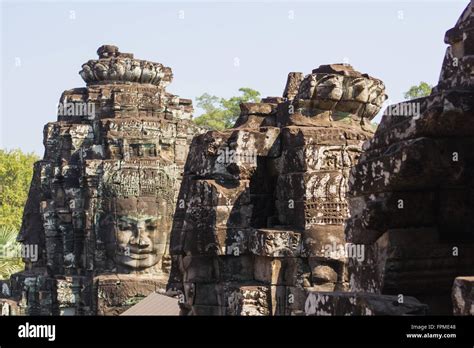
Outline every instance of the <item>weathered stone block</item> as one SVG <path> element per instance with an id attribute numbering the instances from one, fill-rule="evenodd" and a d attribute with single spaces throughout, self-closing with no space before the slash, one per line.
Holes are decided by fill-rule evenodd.
<path id="1" fill-rule="evenodd" d="M 247 179 L 251 177 L 257 165 L 257 156 L 264 156 L 275 157 L 280 155 L 279 135 L 280 129 L 276 127 L 267 127 L 256 130 L 249 129 L 233 130 L 228 130 L 221 132 L 209 132 L 195 138 L 191 147 L 188 160 L 185 167 L 185 174 L 194 174 L 209 179 L 227 178 L 228 179 Z"/>
<path id="2" fill-rule="evenodd" d="M 335 225 L 320 225 L 318 226 L 314 226 L 304 231 L 302 236 L 303 240 L 302 252 L 307 256 L 321 258 L 321 259 L 338 260 L 344 261 L 346 259 L 346 255 L 338 251 L 345 248 L 346 242 L 345 243 L 344 227 Z"/>
<path id="3" fill-rule="evenodd" d="M 281 303 L 285 302 L 285 311 L 284 315 L 293 316 L 300 316 L 305 315 L 305 304 L 307 297 L 307 289 L 300 286 L 288 286 L 284 288 L 286 291 L 285 298 L 280 299 Z"/>
<path id="4" fill-rule="evenodd" d="M 255 280 L 271 285 L 279 285 L 294 286 L 297 281 L 297 271 L 298 266 L 296 258 L 290 257 L 275 258 L 262 256 L 255 256 L 254 274 Z"/>
<path id="5" fill-rule="evenodd" d="M 437 196 L 432 192 L 420 191 L 422 192 L 412 191 L 408 192 L 379 193 L 353 198 L 349 198 L 350 205 L 352 209 L 350 221 L 347 223 L 346 234 L 350 235 L 350 240 L 354 243 L 358 243 L 369 244 L 377 240 L 380 235 L 389 228 L 394 228 L 432 226 L 436 223 L 438 211 Z"/>
<path id="6" fill-rule="evenodd" d="M 218 277 L 220 281 L 228 282 L 239 281 L 254 281 L 254 255 L 242 255 L 236 256 L 232 255 L 230 256 L 225 256 L 217 257 L 216 259 L 218 270 Z"/>
<path id="7" fill-rule="evenodd" d="M 349 186 L 352 195 L 366 194 L 386 191 L 391 188 L 398 190 L 419 190 L 433 187 L 438 184 L 443 177 L 443 169 L 439 166 L 442 162 L 439 148 L 433 140 L 426 138 L 422 138 L 414 140 L 407 141 L 394 144 L 387 149 L 385 157 L 377 158 L 364 162 L 359 162 L 356 166 L 352 168 Z M 364 173 L 364 176 L 354 175 L 358 172 Z"/>
<path id="8" fill-rule="evenodd" d="M 221 290 L 220 286 L 214 283 L 209 284 L 203 283 L 197 283 L 195 291 L 194 302 L 193 300 L 194 305 L 203 306 L 219 306 L 220 301 L 218 300 L 221 295 Z"/>
<path id="9" fill-rule="evenodd" d="M 202 305 L 194 304 L 192 308 L 192 312 L 191 310 L 192 315 L 201 316 L 219 316 L 226 315 L 226 309 L 225 307 L 215 306 Z"/>
<path id="10" fill-rule="evenodd" d="M 357 145 L 334 145 L 330 146 L 326 145 L 309 145 L 302 147 L 293 147 L 285 148 L 282 155 L 282 174 L 312 171 L 322 171 L 341 170 L 345 168 L 349 168 L 356 164 L 360 151 L 361 142 Z"/>
<path id="11" fill-rule="evenodd" d="M 324 127 L 305 127 L 290 126 L 282 128 L 282 144 L 284 148 L 303 147 L 313 145 L 317 145 L 342 146 L 346 145 L 346 138 L 343 132 L 337 129 Z"/>
<path id="12" fill-rule="evenodd" d="M 103 275 L 94 278 L 93 283 L 93 292 L 96 299 L 94 307 L 99 315 L 118 315 L 133 305 L 153 292 L 166 287 L 166 278 L 149 277 L 145 276 L 139 277 L 135 275 Z"/>
<path id="13" fill-rule="evenodd" d="M 393 296 L 365 293 L 343 292 L 315 292 L 309 291 L 305 306 L 305 311 L 306 315 L 396 315 L 423 315 L 427 313 L 427 306 L 412 297 L 405 296 L 403 302 L 399 302 L 399 297 Z"/>
<path id="14" fill-rule="evenodd" d="M 192 180 L 187 186 L 186 198 L 183 200 L 183 204 L 188 207 L 192 207 L 196 206 L 203 207 L 226 206 L 243 205 L 250 204 L 249 180 L 241 180 L 234 183 L 230 182 L 225 183 L 214 180 Z"/>
<path id="15" fill-rule="evenodd" d="M 271 291 L 269 287 L 259 286 L 241 286 L 238 290 L 233 292 L 227 296 L 228 300 L 228 308 L 227 315 L 252 316 L 268 316 L 271 312 Z"/>
<path id="16" fill-rule="evenodd" d="M 257 115 L 266 115 L 271 114 L 276 112 L 276 105 L 277 104 L 260 102 L 261 103 L 241 103 L 240 106 L 241 114 L 245 114 L 250 115 L 252 114 Z"/>
<path id="17" fill-rule="evenodd" d="M 453 312 L 454 315 L 474 315 L 474 277 L 470 276 L 471 277 L 457 277 L 454 282 L 452 290 Z"/>
<path id="18" fill-rule="evenodd" d="M 345 198 L 346 186 L 347 180 L 343 172 L 333 170 L 329 171 L 311 171 L 300 173 L 291 173 L 278 176 L 278 186 L 277 199 L 284 201 L 308 201 L 325 199 L 330 200 L 341 200 Z"/>
<path id="19" fill-rule="evenodd" d="M 301 232 L 297 231 L 278 230 L 266 229 L 254 229 L 250 235 L 249 248 L 252 253 L 256 255 L 272 257 L 282 257 L 286 256 L 295 257 L 299 256 L 301 252 Z"/>
<path id="20" fill-rule="evenodd" d="M 439 240 L 438 232 L 432 228 L 389 230 L 371 246 L 365 246 L 366 254 L 364 260 L 351 259 L 349 265 L 351 275 L 351 286 L 353 290 L 360 290 L 370 288 L 378 292 L 390 294 L 404 294 L 419 296 L 425 293 L 427 286 L 432 294 L 444 294 L 449 293 L 454 279 L 459 274 L 467 274 L 474 260 L 474 248 L 473 244 L 453 243 L 444 243 Z"/>
<path id="21" fill-rule="evenodd" d="M 218 266 L 217 261 L 214 257 L 210 256 L 184 256 L 182 260 L 184 277 L 183 280 L 185 282 L 202 282 L 207 283 L 218 280 Z"/>

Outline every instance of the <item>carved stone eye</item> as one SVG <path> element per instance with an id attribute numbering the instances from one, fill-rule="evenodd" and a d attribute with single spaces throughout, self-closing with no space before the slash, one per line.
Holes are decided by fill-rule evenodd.
<path id="1" fill-rule="evenodd" d="M 123 230 L 127 230 L 132 228 L 131 224 L 127 222 L 123 221 L 119 221 L 118 224 L 119 229 Z"/>

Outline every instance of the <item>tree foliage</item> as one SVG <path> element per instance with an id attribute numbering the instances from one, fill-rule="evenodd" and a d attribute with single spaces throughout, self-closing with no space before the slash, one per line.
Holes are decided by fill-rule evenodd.
<path id="1" fill-rule="evenodd" d="M 429 96 L 431 93 L 432 86 L 425 82 L 420 82 L 419 85 L 412 86 L 404 95 L 405 99 L 411 100 L 412 99 Z"/>
<path id="2" fill-rule="evenodd" d="M 24 264 L 21 257 L 21 247 L 20 243 L 16 242 L 17 230 L 11 229 L 1 225 L 0 230 L 0 279 L 8 279 L 11 275 L 20 271 L 24 269 Z"/>
<path id="3" fill-rule="evenodd" d="M 240 113 L 240 103 L 251 102 L 260 102 L 260 92 L 257 91 L 250 88 L 240 88 L 239 91 L 241 95 L 232 97 L 228 99 L 222 98 L 205 93 L 202 95 L 196 98 L 196 105 L 204 110 L 203 114 L 195 118 L 194 121 L 197 125 L 208 127 L 217 130 L 222 130 L 233 126 Z"/>
<path id="4" fill-rule="evenodd" d="M 33 172 L 33 163 L 38 160 L 37 156 L 33 154 L 26 154 L 18 150 L 0 150 L 0 248 L 0 253 L 8 252 L 8 255 L 0 255 L 0 277 L 9 277 L 9 275 L 22 269 L 23 265 L 20 257 L 10 257 L 20 245 L 16 241 L 16 237 L 20 229 L 24 206 L 26 201 Z"/>
<path id="5" fill-rule="evenodd" d="M 4 226 L 12 229 L 19 230 L 21 223 L 24 205 L 26 201 L 33 172 L 33 165 L 38 159 L 36 155 L 32 154 L 26 154 L 18 150 L 5 151 L 0 149 L 0 226 Z"/>

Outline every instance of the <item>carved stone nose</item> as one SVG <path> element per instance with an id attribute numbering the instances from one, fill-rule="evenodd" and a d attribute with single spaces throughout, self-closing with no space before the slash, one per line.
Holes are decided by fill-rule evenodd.
<path id="1" fill-rule="evenodd" d="M 129 242 L 131 246 L 132 245 L 137 246 L 141 248 L 145 248 L 149 246 L 150 244 L 148 241 L 139 234 L 138 236 L 133 236 L 131 237 Z"/>
<path id="2" fill-rule="evenodd" d="M 149 245 L 149 244 L 146 240 L 142 239 L 140 239 L 139 242 L 139 246 L 142 247 L 148 247 Z"/>

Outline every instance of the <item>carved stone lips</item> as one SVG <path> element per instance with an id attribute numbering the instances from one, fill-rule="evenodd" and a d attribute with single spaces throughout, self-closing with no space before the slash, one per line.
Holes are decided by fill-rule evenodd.
<path id="1" fill-rule="evenodd" d="M 150 254 L 151 253 L 141 254 L 130 253 L 129 255 L 125 255 L 132 259 L 137 260 L 142 260 L 148 258 L 148 257 Z"/>
<path id="2" fill-rule="evenodd" d="M 152 253 L 152 249 L 150 247 L 142 248 L 135 246 L 130 246 L 129 249 L 129 253 L 132 254 L 141 255 L 146 254 L 150 254 Z"/>

